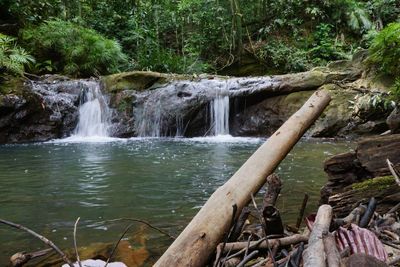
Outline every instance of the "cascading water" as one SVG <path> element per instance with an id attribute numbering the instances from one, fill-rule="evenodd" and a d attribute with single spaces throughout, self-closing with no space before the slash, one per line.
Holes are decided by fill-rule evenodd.
<path id="1" fill-rule="evenodd" d="M 218 89 L 217 94 L 215 99 L 211 101 L 211 105 L 210 109 L 211 113 L 210 115 L 211 117 L 211 121 L 213 132 L 215 136 L 222 135 L 229 135 L 229 100 L 228 91 L 226 90 L 219 90 Z"/>
<path id="2" fill-rule="evenodd" d="M 108 133 L 110 113 L 106 100 L 101 92 L 99 83 L 95 81 L 86 81 L 82 83 L 81 101 L 79 109 L 79 121 L 77 126 L 74 131 L 74 135 L 80 137 L 89 137 L 94 136 L 107 137 Z"/>

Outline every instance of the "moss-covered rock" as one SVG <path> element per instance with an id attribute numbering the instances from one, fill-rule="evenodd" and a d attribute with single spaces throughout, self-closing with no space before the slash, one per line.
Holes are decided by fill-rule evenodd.
<path id="1" fill-rule="evenodd" d="M 144 71 L 134 71 L 130 72 L 125 72 L 101 77 L 105 90 L 111 93 L 113 93 L 125 90 L 129 90 L 142 91 L 146 90 L 156 83 L 164 83 L 173 77 L 172 76 L 156 72 Z"/>
<path id="2" fill-rule="evenodd" d="M 377 212 L 383 214 L 399 202 L 400 198 L 400 194 L 398 188 L 399 187 L 392 176 L 385 176 L 366 180 L 358 183 L 353 184 L 344 189 L 344 192 L 333 195 L 329 197 L 328 203 L 332 206 L 335 213 L 339 217 L 343 217 L 349 214 L 349 212 L 359 205 L 368 203 L 369 199 L 373 197 L 378 201 Z"/>
<path id="3" fill-rule="evenodd" d="M 351 185 L 351 189 L 356 190 L 362 191 L 373 190 L 383 190 L 395 184 L 395 180 L 393 176 L 382 176 L 384 177 L 379 177 L 371 179 L 366 180 L 358 183 L 355 183 Z"/>

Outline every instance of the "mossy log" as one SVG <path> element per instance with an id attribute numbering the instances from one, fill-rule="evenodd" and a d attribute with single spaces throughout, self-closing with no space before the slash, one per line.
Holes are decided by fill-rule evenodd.
<path id="1" fill-rule="evenodd" d="M 346 191 L 350 185 L 375 177 L 385 176 L 390 174 L 386 161 L 387 158 L 392 162 L 396 168 L 400 168 L 400 134 L 395 134 L 393 135 L 372 137 L 364 139 L 358 143 L 355 151 L 341 154 L 331 157 L 324 162 L 324 170 L 329 176 L 328 181 L 321 191 L 321 203 L 327 203 L 329 196 Z"/>
<path id="2" fill-rule="evenodd" d="M 400 189 L 392 176 L 383 176 L 385 177 L 380 177 L 353 184 L 345 189 L 345 192 L 335 194 L 329 197 L 328 202 L 333 208 L 334 212 L 337 217 L 343 217 L 347 215 L 361 203 L 367 203 L 371 197 L 375 197 L 378 202 L 377 208 L 377 212 L 382 214 L 387 212 L 393 206 L 400 202 Z"/>

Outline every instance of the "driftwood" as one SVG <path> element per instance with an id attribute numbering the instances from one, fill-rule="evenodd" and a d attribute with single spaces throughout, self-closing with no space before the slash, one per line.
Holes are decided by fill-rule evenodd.
<path id="1" fill-rule="evenodd" d="M 341 226 L 348 226 L 352 223 L 359 224 L 359 221 L 361 217 L 365 213 L 366 209 L 367 208 L 363 205 L 360 205 L 354 209 L 351 213 L 344 218 L 340 219 L 335 219 L 334 222 L 333 227 L 336 229 L 340 227 Z"/>
<path id="2" fill-rule="evenodd" d="M 305 132 L 324 110 L 330 100 L 329 94 L 325 91 L 317 91 L 311 96 L 309 100 L 276 131 L 247 161 L 225 184 L 216 190 L 202 208 L 185 229 L 155 264 L 155 266 L 204 266 L 230 225 L 230 217 L 232 205 L 236 204 L 239 211 L 250 201 L 251 194 L 258 192 L 265 182 L 265 178 L 272 173 L 277 166 L 297 142 Z"/>
<path id="3" fill-rule="evenodd" d="M 77 241 L 76 235 L 77 231 L 77 226 L 79 222 L 80 218 L 81 217 L 78 217 L 74 225 L 73 238 L 74 242 L 74 246 L 76 257 L 77 262 L 79 266 L 80 267 L 82 267 L 81 260 L 80 262 L 80 257 L 78 252 Z"/>
<path id="4" fill-rule="evenodd" d="M 291 245 L 294 245 L 303 242 L 308 242 L 308 236 L 306 235 L 300 234 L 296 234 L 291 236 L 280 238 L 274 239 L 270 239 L 268 240 L 268 244 L 265 241 L 265 239 L 260 241 L 251 241 L 248 248 L 253 249 L 257 248 L 260 249 L 268 249 L 268 245 L 269 244 L 272 247 L 283 247 Z M 233 242 L 231 243 L 227 243 L 224 248 L 223 253 L 227 253 L 229 251 L 233 252 L 238 251 L 244 249 L 248 246 L 248 242 Z M 218 245 L 218 246 L 222 246 L 222 243 Z"/>
<path id="5" fill-rule="evenodd" d="M 298 219 L 297 217 L 296 227 L 297 231 L 300 227 L 301 225 L 301 223 L 303 220 L 304 215 L 308 200 L 309 199 L 309 195 L 306 193 L 305 193 L 302 204 L 299 214 Z"/>
<path id="6" fill-rule="evenodd" d="M 361 227 L 365 228 L 369 223 L 376 209 L 377 203 L 376 199 L 373 197 L 372 197 L 369 202 L 365 213 L 364 214 L 361 218 L 359 225 Z"/>
<path id="7" fill-rule="evenodd" d="M 327 203 L 329 196 L 345 191 L 345 188 L 351 184 L 375 177 L 390 175 L 390 171 L 387 164 L 387 158 L 392 162 L 394 168 L 400 168 L 400 134 L 393 134 L 393 135 L 373 137 L 364 139 L 358 143 L 355 152 L 350 152 L 336 155 L 328 159 L 324 162 L 324 169 L 329 177 L 328 181 L 321 191 L 321 203 Z"/>
<path id="8" fill-rule="evenodd" d="M 16 253 L 10 257 L 10 261 L 13 267 L 20 267 L 22 266 L 31 260 L 46 255 L 52 251 L 54 250 L 51 248 L 47 249 L 46 249 L 34 252 L 26 253 L 28 252 L 20 252 Z"/>
<path id="9" fill-rule="evenodd" d="M 264 207 L 263 212 L 262 214 L 264 219 L 265 225 L 265 231 L 267 236 L 273 235 L 276 236 L 276 235 L 281 236 L 283 235 L 284 231 L 283 225 L 279 210 L 276 207 L 272 206 L 268 206 Z"/>
<path id="10" fill-rule="evenodd" d="M 321 267 L 326 266 L 326 257 L 325 253 L 323 240 L 322 238 L 324 233 L 328 232 L 331 223 L 332 217 L 332 208 L 328 205 L 323 205 L 319 207 L 318 211 L 310 236 L 308 243 L 308 248 L 304 250 L 303 255 L 303 261 L 305 267 L 317 267 L 315 266 Z"/>
<path id="11" fill-rule="evenodd" d="M 230 235 L 228 240 L 229 242 L 234 241 L 238 239 L 242 231 L 243 227 L 245 224 L 247 219 L 250 214 L 250 210 L 248 207 L 244 207 L 238 219 L 235 224 L 233 229 Z"/>
<path id="12" fill-rule="evenodd" d="M 323 242 L 326 256 L 328 265 L 330 267 L 339 267 L 340 265 L 340 261 L 341 257 L 338 248 L 337 249 L 335 238 L 333 234 L 328 232 L 324 232 L 326 233 L 323 233 Z"/>
<path id="13" fill-rule="evenodd" d="M 400 186 L 400 173 L 395 167 L 393 163 L 388 159 L 386 159 L 389 170 L 395 179 L 396 183 Z"/>
<path id="14" fill-rule="evenodd" d="M 37 238 L 50 247 L 54 250 L 60 255 L 64 262 L 66 262 L 70 267 L 74 267 L 74 266 L 70 260 L 65 254 L 62 250 L 61 250 L 51 241 L 45 237 L 24 226 L 6 220 L 0 219 L 0 223 L 22 230 L 28 233 Z"/>
<path id="15" fill-rule="evenodd" d="M 394 180 L 391 181 L 384 177 L 379 177 L 370 180 L 372 185 L 358 186 L 354 186 L 347 188 L 347 191 L 333 195 L 329 197 L 328 204 L 332 206 L 335 214 L 337 217 L 341 217 L 345 216 L 360 204 L 364 203 L 365 204 L 373 197 L 377 200 L 378 204 L 376 211 L 379 213 L 384 214 L 395 205 L 400 202 L 400 196 L 399 187 Z"/>
<path id="16" fill-rule="evenodd" d="M 282 184 L 281 180 L 277 174 L 272 174 L 267 177 L 266 186 L 266 190 L 263 201 L 262 214 L 265 224 L 265 231 L 267 236 L 272 235 L 283 235 L 283 225 L 279 211 L 275 206 L 278 197 L 281 190 Z"/>
<path id="17" fill-rule="evenodd" d="M 273 173 L 274 174 L 269 175 L 266 180 L 266 191 L 263 200 L 263 209 L 267 206 L 275 206 L 278 197 L 280 193 L 282 187 L 282 183 L 280 178 L 277 174 Z"/>

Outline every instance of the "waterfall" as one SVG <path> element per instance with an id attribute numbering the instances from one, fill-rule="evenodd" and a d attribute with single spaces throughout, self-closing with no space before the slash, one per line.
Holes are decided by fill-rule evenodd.
<path id="1" fill-rule="evenodd" d="M 104 137 L 108 136 L 109 118 L 110 112 L 106 100 L 101 92 L 99 83 L 95 81 L 86 81 L 81 83 L 83 88 L 81 92 L 79 112 L 79 121 L 74 131 L 74 135 L 80 137 L 99 136 Z"/>
<path id="2" fill-rule="evenodd" d="M 219 90 L 218 89 L 217 94 L 215 99 L 211 101 L 210 113 L 211 121 L 211 126 L 213 130 L 213 132 L 215 136 L 222 135 L 229 135 L 229 96 L 227 95 L 227 91 Z"/>

